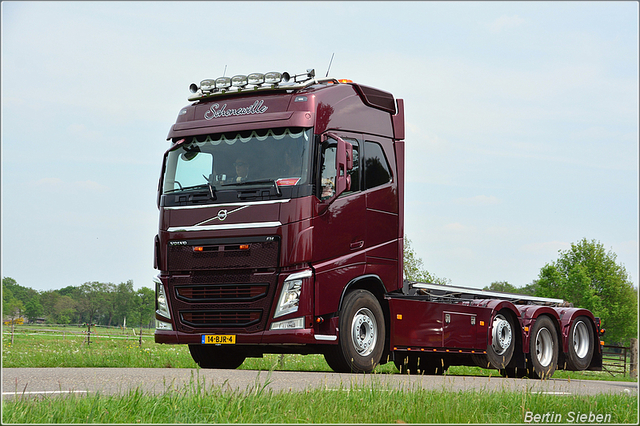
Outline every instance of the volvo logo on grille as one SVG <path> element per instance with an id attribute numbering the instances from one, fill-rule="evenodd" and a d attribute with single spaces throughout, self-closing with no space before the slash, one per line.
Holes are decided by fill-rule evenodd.
<path id="1" fill-rule="evenodd" d="M 198 223 L 193 226 L 201 226 L 205 224 L 209 223 L 215 220 L 224 221 L 229 215 L 233 213 L 249 207 L 248 205 L 245 205 L 230 211 L 226 209 L 222 209 L 218 211 L 218 212 L 215 216 L 203 221 Z"/>

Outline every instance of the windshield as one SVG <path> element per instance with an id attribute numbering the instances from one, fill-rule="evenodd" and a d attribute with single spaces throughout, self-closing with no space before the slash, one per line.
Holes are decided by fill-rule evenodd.
<path id="1" fill-rule="evenodd" d="M 198 188 L 212 189 L 217 191 L 239 187 L 243 185 L 271 185 L 276 187 L 302 185 L 309 180 L 310 150 L 310 141 L 312 137 L 312 129 L 289 128 L 246 131 L 228 134 L 202 135 L 188 138 L 177 148 L 168 153 L 163 184 L 163 194 Z"/>

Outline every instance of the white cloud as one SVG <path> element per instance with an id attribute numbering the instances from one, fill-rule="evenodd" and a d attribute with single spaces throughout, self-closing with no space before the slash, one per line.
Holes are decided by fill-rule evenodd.
<path id="1" fill-rule="evenodd" d="M 518 27 L 526 21 L 518 15 L 509 16 L 503 15 L 486 25 L 490 31 L 494 33 L 498 33 L 503 31 Z"/>

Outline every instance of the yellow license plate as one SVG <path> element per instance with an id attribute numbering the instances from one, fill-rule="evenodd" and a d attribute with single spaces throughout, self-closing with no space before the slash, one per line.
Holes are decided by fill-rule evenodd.
<path id="1" fill-rule="evenodd" d="M 236 344 L 236 335 L 202 335 L 202 344 Z"/>

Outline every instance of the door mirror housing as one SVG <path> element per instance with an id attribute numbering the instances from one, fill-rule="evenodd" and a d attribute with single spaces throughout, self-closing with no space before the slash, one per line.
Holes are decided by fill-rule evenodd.
<path id="1" fill-rule="evenodd" d="M 337 135 L 329 132 L 322 135 L 324 166 L 325 172 L 320 177 L 320 183 L 322 189 L 320 198 L 321 202 L 318 206 L 318 213 L 322 212 L 337 198 L 343 193 L 351 189 L 351 177 L 349 172 L 353 167 L 353 147 L 351 143 L 345 141 Z M 331 166 L 325 162 L 330 157 L 327 154 L 328 149 L 335 150 L 335 163 Z M 336 167 L 330 171 L 335 175 L 327 177 L 326 172 L 329 167 Z M 336 140 L 335 145 L 331 142 L 327 143 L 331 139 Z"/>

